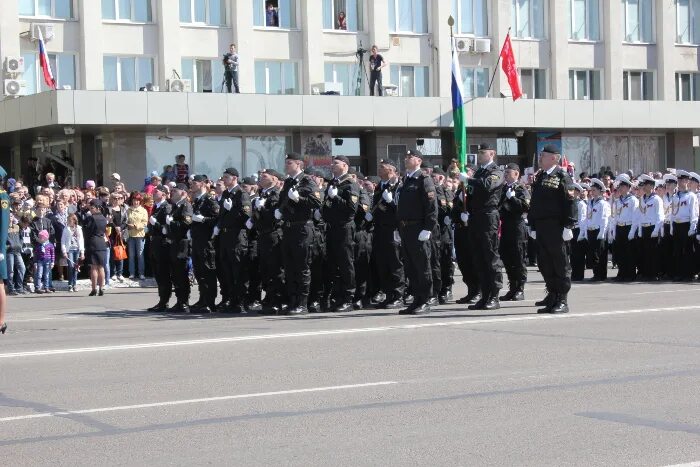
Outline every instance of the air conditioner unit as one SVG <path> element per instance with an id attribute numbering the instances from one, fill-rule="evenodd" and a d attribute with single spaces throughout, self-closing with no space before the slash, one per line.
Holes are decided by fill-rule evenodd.
<path id="1" fill-rule="evenodd" d="M 33 40 L 39 40 L 39 29 L 44 41 L 47 42 L 54 38 L 54 24 L 46 24 L 32 23 L 30 26 L 30 38 Z"/>
<path id="2" fill-rule="evenodd" d="M 190 79 L 173 79 L 166 82 L 166 87 L 169 92 L 192 92 L 192 83 Z"/>
<path id="3" fill-rule="evenodd" d="M 472 40 L 467 38 L 462 38 L 464 39 L 457 39 L 455 42 L 456 50 L 460 52 L 466 52 L 471 51 L 472 46 L 473 42 Z"/>
<path id="4" fill-rule="evenodd" d="M 491 39 L 473 39 L 473 45 L 471 51 L 478 54 L 491 53 Z"/>
<path id="5" fill-rule="evenodd" d="M 26 87 L 26 83 L 24 80 L 6 79 L 4 82 L 4 92 L 5 96 L 17 96 L 24 95 Z"/>
<path id="6" fill-rule="evenodd" d="M 25 69 L 24 57 L 19 57 L 7 56 L 5 62 L 4 69 L 6 73 L 24 73 Z"/>

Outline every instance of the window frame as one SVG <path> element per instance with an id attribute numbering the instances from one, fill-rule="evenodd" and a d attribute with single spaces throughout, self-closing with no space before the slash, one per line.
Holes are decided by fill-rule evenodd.
<path id="1" fill-rule="evenodd" d="M 576 0 L 568 0 L 569 8 L 569 41 L 578 42 L 601 42 L 601 7 L 600 0 L 585 0 L 585 17 L 584 21 L 585 23 L 583 37 L 574 37 L 574 27 L 576 23 L 576 18 L 575 14 L 576 10 L 574 7 Z M 598 23 L 597 28 L 597 38 L 591 38 L 591 31 L 590 12 L 592 3 L 597 4 L 597 17 L 596 19 Z"/>
<path id="2" fill-rule="evenodd" d="M 587 101 L 600 100 L 604 100 L 603 70 L 596 68 L 591 69 L 571 68 L 569 71 L 569 85 L 570 91 L 569 96 L 569 100 L 582 100 Z M 577 88 L 576 83 L 576 72 L 586 72 L 586 89 L 585 94 L 586 98 L 578 98 L 576 92 Z M 593 73 L 597 73 L 599 73 L 599 78 L 598 80 L 600 84 L 599 96 L 597 99 L 592 97 L 592 91 Z M 572 85 L 572 72 L 573 74 L 573 88 Z M 573 89 L 574 95 L 572 96 L 571 92 Z"/>
<path id="3" fill-rule="evenodd" d="M 548 14 L 548 2 L 544 0 L 528 0 L 528 26 L 529 32 L 528 36 L 522 36 L 518 35 L 518 29 L 517 0 L 511 0 L 511 11 L 516 10 L 516 14 L 511 17 L 511 24 L 515 32 L 511 37 L 515 39 L 537 41 L 545 40 L 548 38 L 547 31 L 546 21 Z M 542 36 L 538 37 L 533 35 L 534 1 L 541 1 L 542 5 Z"/>
<path id="4" fill-rule="evenodd" d="M 335 0 L 322 0 L 322 29 L 324 32 L 345 33 L 353 34 L 360 33 L 365 31 L 364 22 L 365 0 L 357 0 L 357 11 L 355 13 L 357 16 L 357 24 L 358 26 L 356 30 L 347 29 L 343 30 L 334 27 L 329 29 L 325 27 L 324 23 L 326 18 L 326 1 L 330 1 L 332 20 L 335 27 L 338 12 L 335 11 Z M 347 21 L 347 10 L 345 10 L 346 16 L 346 23 Z"/>
<path id="5" fill-rule="evenodd" d="M 298 0 L 288 0 L 295 5 L 293 15 L 290 16 L 290 21 L 293 20 L 293 24 L 288 27 L 279 26 L 267 26 L 266 21 L 266 9 L 268 0 L 253 0 L 253 28 L 257 30 L 294 31 L 299 31 L 300 29 L 299 23 L 300 23 L 299 13 L 300 9 L 300 5 Z M 255 5 L 256 1 L 261 1 L 262 7 L 262 15 L 261 17 L 264 24 L 261 25 L 255 24 L 255 11 L 256 7 Z M 278 24 L 282 23 L 281 22 L 279 14 L 279 0 L 277 0 L 278 16 Z"/>
<path id="6" fill-rule="evenodd" d="M 483 2 L 486 13 L 486 22 L 483 27 L 485 33 L 482 35 L 477 34 L 476 23 L 472 24 L 473 33 L 466 32 L 462 32 L 463 28 L 462 21 L 462 14 L 463 2 L 466 0 L 453 0 L 452 7 L 456 6 L 456 12 L 453 7 L 452 15 L 456 19 L 455 24 L 456 35 L 465 37 L 488 38 L 490 33 L 491 3 L 487 0 L 472 0 L 472 16 L 473 20 L 476 20 L 478 11 L 477 2 Z"/>
<path id="7" fill-rule="evenodd" d="M 73 65 L 74 85 L 71 90 L 80 89 L 80 77 L 78 72 L 79 68 L 78 59 L 80 55 L 76 52 L 69 52 L 46 52 L 51 62 L 51 56 L 55 56 L 54 61 L 57 65 L 52 70 L 56 83 L 57 89 L 61 89 L 62 84 L 59 82 L 61 81 L 59 69 L 59 59 L 60 55 L 73 56 Z M 24 57 L 28 55 L 33 55 L 34 73 L 34 94 L 49 91 L 44 82 L 39 57 L 38 51 L 29 51 L 25 50 L 20 52 L 20 56 Z M 22 77 L 23 80 L 28 81 L 26 73 Z"/>
<path id="8" fill-rule="evenodd" d="M 431 16 L 432 15 L 431 0 L 412 0 L 412 13 L 411 18 L 412 26 L 410 31 L 405 31 L 400 29 L 400 18 L 398 12 L 400 7 L 399 0 L 388 0 L 387 4 L 389 7 L 389 12 L 388 19 L 391 20 L 391 9 L 393 4 L 394 18 L 394 24 L 389 26 L 389 35 L 426 35 L 430 34 Z M 414 1 L 425 2 L 425 31 L 416 31 L 416 25 L 415 16 L 413 12 Z"/>
<path id="9" fill-rule="evenodd" d="M 142 21 L 134 19 L 135 17 L 136 8 L 135 1 L 131 0 L 131 11 L 129 19 L 119 17 L 119 2 L 123 0 L 107 0 L 113 3 L 115 14 L 115 18 L 113 19 L 101 17 L 102 22 L 110 23 L 114 23 L 143 24 L 155 24 L 154 15 L 155 11 L 153 7 L 153 0 L 147 0 L 147 4 L 149 5 L 150 15 L 150 20 Z"/>
<path id="10" fill-rule="evenodd" d="M 649 101 L 656 100 L 656 76 L 654 70 L 630 69 L 626 70 L 623 70 L 623 100 L 628 101 Z M 640 95 L 642 99 L 632 99 L 631 73 L 640 73 Z M 652 94 L 650 99 L 643 99 L 646 79 L 649 75 L 652 81 L 651 86 Z M 625 94 L 625 88 L 627 91 Z"/>
<path id="11" fill-rule="evenodd" d="M 197 89 L 198 81 L 197 66 L 197 62 L 210 62 L 211 84 L 211 88 L 210 93 L 221 93 L 225 92 L 225 87 L 222 87 L 218 80 L 219 76 L 223 78 L 224 67 L 219 57 L 197 57 L 183 56 L 181 59 L 181 75 L 183 79 L 191 79 L 192 85 L 192 92 L 201 93 L 208 92 L 203 88 L 200 90 Z M 183 64 L 186 59 L 192 61 L 191 78 L 189 78 L 190 74 L 186 74 Z M 219 75 L 214 74 L 218 70 L 223 73 Z M 220 64 L 220 66 L 214 65 L 216 64 Z"/>
<path id="12" fill-rule="evenodd" d="M 543 68 L 535 68 L 525 67 L 523 68 L 519 68 L 518 70 L 521 86 L 524 86 L 522 76 L 523 71 L 530 72 L 532 73 L 532 89 L 522 89 L 523 93 L 527 99 L 547 99 L 549 94 L 549 86 L 547 69 Z M 536 83 L 536 72 L 540 72 L 543 74 L 544 84 L 544 89 L 545 95 L 542 97 L 536 97 L 537 86 Z M 531 94 L 530 91 L 534 91 Z"/>
<path id="13" fill-rule="evenodd" d="M 298 60 L 286 60 L 264 59 L 255 60 L 254 66 L 254 70 L 256 69 L 258 63 L 265 63 L 265 91 L 264 95 L 301 95 L 303 88 L 301 80 L 301 62 Z M 269 64 L 274 63 L 280 66 L 280 86 L 281 90 L 286 89 L 285 85 L 284 64 L 290 63 L 292 64 L 296 64 L 295 71 L 297 75 L 295 78 L 297 86 L 296 92 L 291 94 L 283 93 L 270 93 L 270 81 Z M 256 94 L 261 94 L 257 92 L 257 79 L 254 79 L 256 86 Z"/>
<path id="14" fill-rule="evenodd" d="M 347 94 L 343 94 L 343 96 L 355 96 L 356 86 L 356 80 L 359 66 L 358 62 L 332 62 L 326 61 L 324 64 L 324 82 L 329 82 L 342 84 L 342 81 L 337 81 L 338 71 L 335 67 L 340 66 L 344 66 L 349 67 L 352 72 L 352 76 L 350 76 L 350 87 Z M 365 74 L 361 69 L 360 71 L 361 75 L 360 96 L 367 95 L 367 84 Z M 330 70 L 333 81 L 328 81 L 326 78 L 327 67 L 331 67 Z"/>
<path id="15" fill-rule="evenodd" d="M 151 61 L 153 79 L 150 83 L 154 86 L 158 86 L 157 63 L 156 57 L 151 55 L 127 55 L 103 54 L 103 91 L 105 87 L 104 59 L 107 57 L 113 57 L 117 59 L 116 73 L 117 79 L 117 90 L 110 90 L 113 92 L 134 92 L 139 91 L 139 72 L 138 59 L 150 59 Z M 126 91 L 122 89 L 121 70 L 121 63 L 123 59 L 131 59 L 135 59 L 134 72 L 135 70 L 135 83 L 136 87 L 135 91 Z"/>
<path id="16" fill-rule="evenodd" d="M 675 73 L 676 101 L 679 102 L 695 102 L 700 101 L 700 73 L 691 71 L 681 71 Z M 690 99 L 686 100 L 682 99 L 682 75 L 689 75 L 690 85 L 689 91 L 690 93 Z M 694 84 L 697 84 L 698 92 L 696 93 Z"/>
<path id="17" fill-rule="evenodd" d="M 623 8 L 621 13 L 622 19 L 623 43 L 632 44 L 655 44 L 656 30 L 655 2 L 650 0 L 649 3 L 651 7 L 650 36 L 649 40 L 646 40 L 642 37 L 641 28 L 644 11 L 642 7 L 642 0 L 638 0 L 639 4 L 639 14 L 637 20 L 640 39 L 636 40 L 628 39 L 630 35 L 627 30 L 628 22 L 628 8 L 629 0 L 622 0 Z"/>
<path id="18" fill-rule="evenodd" d="M 676 29 L 675 44 L 678 45 L 695 46 L 700 45 L 700 26 L 697 31 L 696 31 L 692 20 L 696 14 L 700 15 L 700 2 L 697 2 L 697 6 L 699 11 L 695 12 L 694 4 L 698 0 L 688 0 L 688 17 L 686 18 L 688 26 L 688 41 L 686 42 L 682 41 L 680 31 L 679 33 L 681 15 L 679 5 L 679 0 L 675 0 L 676 12 Z"/>
<path id="19" fill-rule="evenodd" d="M 464 99 L 474 99 L 478 98 L 489 97 L 489 93 L 488 86 L 490 80 L 491 74 L 490 76 L 491 71 L 488 67 L 478 66 L 460 66 L 460 73 L 463 83 L 462 82 L 464 88 L 465 77 L 467 72 L 472 75 L 473 88 L 470 90 L 464 89 L 465 93 Z M 486 94 L 483 96 L 478 95 L 478 79 L 477 74 L 480 70 L 486 74 Z"/>
<path id="20" fill-rule="evenodd" d="M 185 0 L 189 2 L 190 8 L 190 17 L 191 21 L 187 22 L 183 22 L 179 13 L 178 18 L 179 24 L 188 27 L 201 27 L 224 28 L 229 28 L 229 2 L 225 0 L 220 0 L 225 9 L 223 16 L 224 24 L 213 24 L 211 21 L 211 8 L 210 4 L 211 0 L 205 0 L 205 16 L 206 18 L 204 22 L 198 21 L 195 20 L 195 0 Z"/>
<path id="21" fill-rule="evenodd" d="M 430 66 L 420 64 L 400 63 L 393 63 L 389 65 L 389 76 L 391 84 L 393 84 L 397 86 L 398 97 L 431 97 L 431 79 Z M 409 67 L 413 68 L 413 91 L 411 96 L 404 96 L 402 82 L 401 78 L 402 74 L 402 68 Z M 425 84 L 426 96 L 417 96 L 416 93 L 418 81 L 416 78 L 418 69 L 424 70 L 426 80 Z M 394 67 L 398 67 L 398 83 L 393 83 L 391 79 L 392 74 L 392 70 Z M 382 83 L 386 86 L 386 81 Z"/>
<path id="22" fill-rule="evenodd" d="M 34 15 L 23 15 L 19 13 L 19 18 L 49 18 L 55 21 L 78 21 L 77 15 L 76 0 L 69 0 L 70 7 L 71 11 L 71 18 L 64 18 L 56 17 L 56 0 L 50 0 L 51 4 L 51 15 L 40 15 L 36 13 L 39 11 L 39 0 L 32 0 L 34 3 Z M 18 9 L 19 11 L 19 4 Z"/>

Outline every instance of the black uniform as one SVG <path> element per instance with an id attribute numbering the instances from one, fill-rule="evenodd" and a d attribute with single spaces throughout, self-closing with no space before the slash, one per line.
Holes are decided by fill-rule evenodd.
<path id="1" fill-rule="evenodd" d="M 245 292 L 244 299 L 244 307 L 249 311 L 259 311 L 262 292 L 262 283 L 260 273 L 260 265 L 258 251 L 258 231 L 253 227 L 246 229 L 247 247 L 246 257 L 244 263 L 246 267 L 244 275 Z M 253 207 L 258 196 L 251 197 L 251 205 Z"/>
<path id="2" fill-rule="evenodd" d="M 354 219 L 357 212 L 359 200 L 359 187 L 348 173 L 339 178 L 333 179 L 325 190 L 322 216 L 326 223 L 327 260 L 329 265 L 329 271 L 333 278 L 334 289 L 330 299 L 344 311 L 350 311 L 356 287 L 355 278 L 354 252 L 355 238 L 355 224 Z M 337 191 L 337 195 L 331 198 L 328 194 L 333 186 Z"/>
<path id="3" fill-rule="evenodd" d="M 193 222 L 191 226 L 192 250 L 192 261 L 195 275 L 199 288 L 199 301 L 197 305 L 203 307 L 208 307 L 210 311 L 215 311 L 217 291 L 216 266 L 216 252 L 213 237 L 213 231 L 218 221 L 219 211 L 219 205 L 207 192 L 193 200 L 193 215 L 200 215 L 205 218 L 200 222 Z"/>
<path id="4" fill-rule="evenodd" d="M 556 167 L 549 175 L 544 170 L 538 173 L 532 186 L 532 197 L 528 220 L 531 230 L 536 233 L 536 241 L 538 248 L 538 264 L 547 288 L 548 296 L 544 301 L 546 306 L 542 312 L 557 312 L 568 311 L 567 296 L 571 286 L 571 270 L 567 244 L 562 237 L 563 229 L 573 227 L 577 220 L 573 182 L 567 172 L 560 167 Z"/>
<path id="5" fill-rule="evenodd" d="M 443 222 L 447 200 L 443 186 L 435 185 L 437 208 L 437 220 L 429 242 L 431 250 L 431 262 L 432 284 L 431 300 L 437 300 L 437 296 L 442 289 L 441 254 L 441 226 L 440 222 Z"/>
<path id="6" fill-rule="evenodd" d="M 504 179 L 504 171 L 492 162 L 485 167 L 480 167 L 468 181 L 467 187 L 469 200 L 468 206 L 469 218 L 469 242 L 473 250 L 473 264 L 480 276 L 481 291 L 482 295 L 481 301 L 474 305 L 472 309 L 489 309 L 498 307 L 498 293 L 502 286 L 501 261 L 499 253 L 499 244 L 498 231 L 500 218 L 499 205 L 503 189 Z"/>
<path id="7" fill-rule="evenodd" d="M 217 226 L 219 230 L 219 249 L 220 265 L 223 270 L 223 276 L 228 294 L 228 301 L 220 304 L 222 310 L 237 313 L 242 312 L 245 293 L 247 246 L 247 236 L 245 224 L 251 213 L 251 205 L 249 195 L 237 184 L 233 189 L 223 191 L 221 198 L 219 216 Z M 230 211 L 224 208 L 227 199 L 231 199 L 232 205 Z"/>
<path id="8" fill-rule="evenodd" d="M 467 295 L 456 302 L 460 304 L 473 304 L 481 299 L 480 277 L 473 265 L 473 258 L 474 254 L 470 242 L 469 230 L 471 229 L 468 219 L 466 224 L 462 218 L 462 214 L 468 215 L 468 210 L 469 196 L 464 196 L 464 190 L 461 185 L 455 193 L 451 213 L 452 224 L 454 225 L 454 242 L 457 264 L 461 272 L 463 281 L 467 286 Z"/>
<path id="9" fill-rule="evenodd" d="M 372 296 L 371 281 L 371 225 L 365 218 L 370 209 L 370 196 L 364 188 L 358 186 L 359 192 L 359 199 L 357 211 L 355 216 L 354 255 L 356 282 L 356 289 L 354 299 L 354 308 L 360 308 L 369 305 Z"/>
<path id="10" fill-rule="evenodd" d="M 389 306 L 396 309 L 398 301 L 402 298 L 404 286 L 403 265 L 401 258 L 400 245 L 394 240 L 394 232 L 398 230 L 397 207 L 395 200 L 398 182 L 382 181 L 377 185 L 373 196 L 372 211 L 374 229 L 372 239 L 372 256 L 376 265 L 380 287 L 386 296 L 385 301 L 378 306 L 382 308 Z M 392 194 L 392 202 L 388 203 L 383 199 L 384 190 Z"/>
<path id="11" fill-rule="evenodd" d="M 265 298 L 263 302 L 263 312 L 279 312 L 285 295 L 281 245 L 282 235 L 281 222 L 275 218 L 274 213 L 279 204 L 280 191 L 275 187 L 259 191 L 258 201 L 254 205 L 253 215 L 254 225 L 258 235 L 258 254 L 262 286 L 265 291 Z"/>
<path id="12" fill-rule="evenodd" d="M 513 299 L 518 292 L 524 292 L 524 287 L 527 280 L 526 255 L 528 234 L 523 214 L 528 213 L 530 202 L 530 194 L 526 187 L 516 182 L 504 188 L 500 206 L 501 226 L 501 236 L 499 250 L 509 282 L 509 292 L 505 299 Z M 512 198 L 507 198 L 509 188 L 513 194 Z"/>
<path id="13" fill-rule="evenodd" d="M 150 237 L 150 263 L 158 287 L 159 303 L 150 310 L 152 311 L 163 311 L 167 305 L 172 293 L 172 272 L 170 268 L 170 245 L 167 240 L 166 232 L 167 234 L 166 217 L 172 213 L 172 205 L 168 200 L 164 200 L 159 204 L 155 204 L 151 216 L 157 221 L 153 224 L 149 224 L 148 230 Z"/>
<path id="14" fill-rule="evenodd" d="M 192 222 L 192 206 L 187 199 L 183 199 L 173 205 L 170 225 L 166 224 L 167 238 L 169 245 L 170 255 L 169 253 L 171 274 L 177 300 L 176 307 L 188 307 L 189 297 L 191 292 L 187 269 L 187 265 L 190 254 L 191 247 L 191 243 L 187 235 Z"/>
<path id="15" fill-rule="evenodd" d="M 454 201 L 454 193 L 445 187 L 442 188 L 444 196 L 440 198 L 440 203 L 438 207 L 438 223 L 440 230 L 439 265 L 441 276 L 441 287 L 438 291 L 434 284 L 435 293 L 437 293 L 440 303 L 445 303 L 447 300 L 452 298 L 452 287 L 454 283 L 454 264 L 453 260 L 454 238 L 454 232 L 451 220 L 451 213 Z"/>
<path id="16" fill-rule="evenodd" d="M 330 306 L 329 301 L 333 282 L 326 259 L 327 254 L 326 241 L 326 224 L 321 214 L 321 209 L 315 209 L 312 224 L 313 234 L 313 238 L 310 250 L 310 290 L 308 302 L 309 312 L 329 311 Z M 323 193 L 321 191 L 321 202 L 323 205 Z"/>
<path id="17" fill-rule="evenodd" d="M 307 311 L 307 303 L 310 287 L 310 281 L 309 252 L 314 233 L 312 224 L 313 212 L 321 206 L 321 194 L 317 185 L 311 177 L 301 172 L 297 175 L 286 179 L 280 196 L 280 205 L 279 209 L 282 215 L 283 227 L 283 249 L 285 272 L 285 278 L 288 295 L 288 312 L 297 313 L 303 313 Z M 288 198 L 290 188 L 295 188 L 299 194 L 299 198 L 296 202 Z"/>
<path id="18" fill-rule="evenodd" d="M 419 169 L 412 174 L 405 177 L 397 190 L 397 214 L 406 276 L 409 282 L 415 300 L 406 312 L 412 312 L 428 302 L 432 292 L 431 253 L 429 241 L 419 241 L 419 235 L 421 231 L 434 232 L 437 221 L 437 199 L 434 182 Z"/>

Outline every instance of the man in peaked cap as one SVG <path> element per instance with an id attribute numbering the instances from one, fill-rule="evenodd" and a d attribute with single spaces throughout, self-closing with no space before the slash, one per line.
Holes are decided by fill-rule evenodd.
<path id="1" fill-rule="evenodd" d="M 192 250 L 192 258 L 194 273 L 199 289 L 199 301 L 191 308 L 207 313 L 213 313 L 216 308 L 217 286 L 215 257 L 216 253 L 213 235 L 213 231 L 218 221 L 220 206 L 208 192 L 206 186 L 206 178 L 201 175 L 194 175 L 191 180 L 192 198 L 192 207 L 193 211 L 191 228 Z"/>
<path id="2" fill-rule="evenodd" d="M 191 242 L 189 232 L 192 222 L 192 206 L 187 198 L 188 186 L 183 183 L 178 183 L 171 193 L 173 204 L 172 213 L 167 216 L 165 221 L 167 233 L 166 237 L 170 247 L 170 265 L 177 303 L 167 311 L 174 312 L 189 313 L 190 284 L 187 272 L 187 264 L 191 251 Z"/>
<path id="3" fill-rule="evenodd" d="M 659 279 L 659 271 L 658 266 L 660 259 L 660 239 L 663 232 L 664 224 L 664 218 L 663 201 L 655 192 L 656 181 L 650 176 L 642 174 L 638 180 L 643 192 L 639 202 L 638 223 L 638 236 L 640 240 L 642 254 L 640 272 L 642 280 L 655 281 Z"/>
<path id="4" fill-rule="evenodd" d="M 636 221 L 639 202 L 637 198 L 629 193 L 633 183 L 627 174 L 622 174 L 615 178 L 618 196 L 612 203 L 613 224 L 610 228 L 613 240 L 613 244 L 618 266 L 618 273 L 615 280 L 619 282 L 633 281 L 636 277 L 635 251 L 633 247 L 638 228 Z"/>
<path id="5" fill-rule="evenodd" d="M 169 191 L 164 185 L 159 185 L 154 188 L 153 193 L 154 206 L 149 221 L 149 234 L 151 239 L 149 251 L 150 257 L 150 262 L 158 288 L 159 302 L 147 310 L 154 312 L 163 312 L 167 310 L 169 300 L 172 294 L 172 273 L 170 267 L 170 245 L 167 240 L 167 227 L 166 223 L 167 217 L 172 213 L 172 205 L 169 200 Z"/>
<path id="6" fill-rule="evenodd" d="M 694 268 L 691 261 L 698 222 L 698 200 L 696 194 L 689 190 L 690 173 L 679 169 L 675 171 L 678 181 L 678 190 L 671 199 L 671 214 L 673 245 L 673 260 L 677 268 L 675 280 L 690 281 L 694 273 Z"/>
<path id="7" fill-rule="evenodd" d="M 504 264 L 509 282 L 509 292 L 499 299 L 506 301 L 521 301 L 525 299 L 524 288 L 527 281 L 527 268 L 525 262 L 528 238 L 526 224 L 523 217 L 529 210 L 530 204 L 530 194 L 526 187 L 519 183 L 520 170 L 517 164 L 511 163 L 506 165 L 505 174 L 505 186 L 500 202 L 501 234 L 499 251 Z"/>

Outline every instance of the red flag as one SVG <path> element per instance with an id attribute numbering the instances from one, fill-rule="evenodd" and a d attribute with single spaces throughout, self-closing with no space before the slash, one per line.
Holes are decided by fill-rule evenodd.
<path id="1" fill-rule="evenodd" d="M 566 170 L 568 170 L 569 164 L 568 160 L 566 156 L 563 156 L 561 162 L 560 166 Z"/>
<path id="2" fill-rule="evenodd" d="M 513 101 L 517 100 L 518 98 L 522 97 L 522 92 L 517 72 L 517 68 L 509 33 L 508 33 L 504 42 L 500 55 L 502 63 L 502 68 L 507 77 L 511 90 Z"/>

